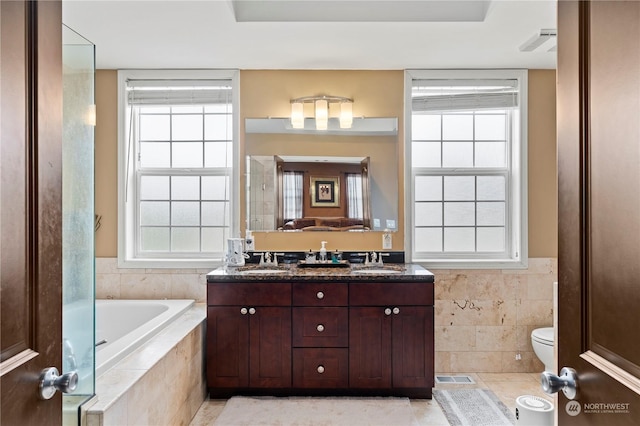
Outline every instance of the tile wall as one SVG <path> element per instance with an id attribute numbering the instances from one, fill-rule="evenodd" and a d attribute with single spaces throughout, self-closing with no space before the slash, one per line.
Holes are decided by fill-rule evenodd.
<path id="1" fill-rule="evenodd" d="M 478 372 L 542 372 L 543 366 L 532 351 L 530 335 L 533 328 L 553 325 L 553 282 L 557 280 L 557 258 L 531 258 L 527 270 L 432 270 L 436 276 L 435 293 L 435 370 L 439 373 Z M 206 301 L 206 275 L 210 270 L 189 269 L 118 269 L 116 258 L 96 258 L 96 298 L 137 299 L 190 298 L 202 303 Z"/>

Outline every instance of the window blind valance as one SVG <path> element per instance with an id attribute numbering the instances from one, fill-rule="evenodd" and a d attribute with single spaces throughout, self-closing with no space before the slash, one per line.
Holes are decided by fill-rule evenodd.
<path id="1" fill-rule="evenodd" d="M 129 105 L 161 105 L 228 104 L 232 104 L 232 95 L 231 82 L 226 80 L 201 80 L 127 80 L 127 101 Z"/>
<path id="2" fill-rule="evenodd" d="M 435 112 L 469 110 L 500 109 L 515 108 L 519 106 L 518 85 L 518 80 L 414 80 L 412 91 L 412 112 Z"/>

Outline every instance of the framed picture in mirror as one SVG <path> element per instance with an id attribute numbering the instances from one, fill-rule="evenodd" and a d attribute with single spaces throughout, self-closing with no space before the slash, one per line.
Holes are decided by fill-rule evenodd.
<path id="1" fill-rule="evenodd" d="M 339 207 L 339 203 L 340 199 L 339 194 L 339 190 L 340 186 L 339 177 L 310 177 L 310 184 L 311 206 L 314 207 Z"/>

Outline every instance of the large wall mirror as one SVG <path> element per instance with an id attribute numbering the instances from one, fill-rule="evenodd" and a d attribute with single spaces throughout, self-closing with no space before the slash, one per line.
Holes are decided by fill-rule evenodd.
<path id="1" fill-rule="evenodd" d="M 396 230 L 398 221 L 398 147 L 396 135 L 344 135 L 253 133 L 245 134 L 246 224 L 247 228 L 256 231 L 340 231 L 360 232 L 372 230 Z"/>

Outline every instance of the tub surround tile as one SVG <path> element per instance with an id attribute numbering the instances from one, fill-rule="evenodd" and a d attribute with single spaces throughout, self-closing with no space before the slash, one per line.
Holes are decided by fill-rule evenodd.
<path id="1" fill-rule="evenodd" d="M 197 302 L 204 303 L 206 300 L 206 274 L 189 273 L 178 274 L 174 273 L 170 275 L 171 279 L 171 299 L 185 299 L 194 298 Z M 197 298 L 193 296 L 197 294 Z"/>
<path id="2" fill-rule="evenodd" d="M 206 307 L 202 304 L 197 304 L 178 318 L 174 322 L 96 380 L 96 393 L 99 401 L 87 411 L 87 417 L 93 424 L 108 425 L 172 425 L 187 424 L 205 397 L 205 380 L 202 368 L 202 362 L 204 355 L 203 334 L 202 330 L 206 316 Z"/>
<path id="3" fill-rule="evenodd" d="M 163 274 L 144 274 L 139 273 L 135 274 L 126 274 L 121 277 L 121 295 L 123 299 L 168 299 L 171 295 L 171 276 Z"/>
<path id="4" fill-rule="evenodd" d="M 121 275 L 117 273 L 104 273 L 100 274 L 96 274 L 96 298 L 101 299 L 120 299 L 121 297 L 120 291 L 121 287 Z"/>
<path id="5" fill-rule="evenodd" d="M 89 409 L 89 413 L 99 413 L 105 411 L 110 410 L 113 405 L 119 402 L 120 398 L 128 392 L 133 386 L 145 374 L 144 370 L 111 369 L 96 379 L 96 394 L 98 394 L 98 399 L 94 405 Z M 98 384 L 100 387 L 98 390 Z"/>

